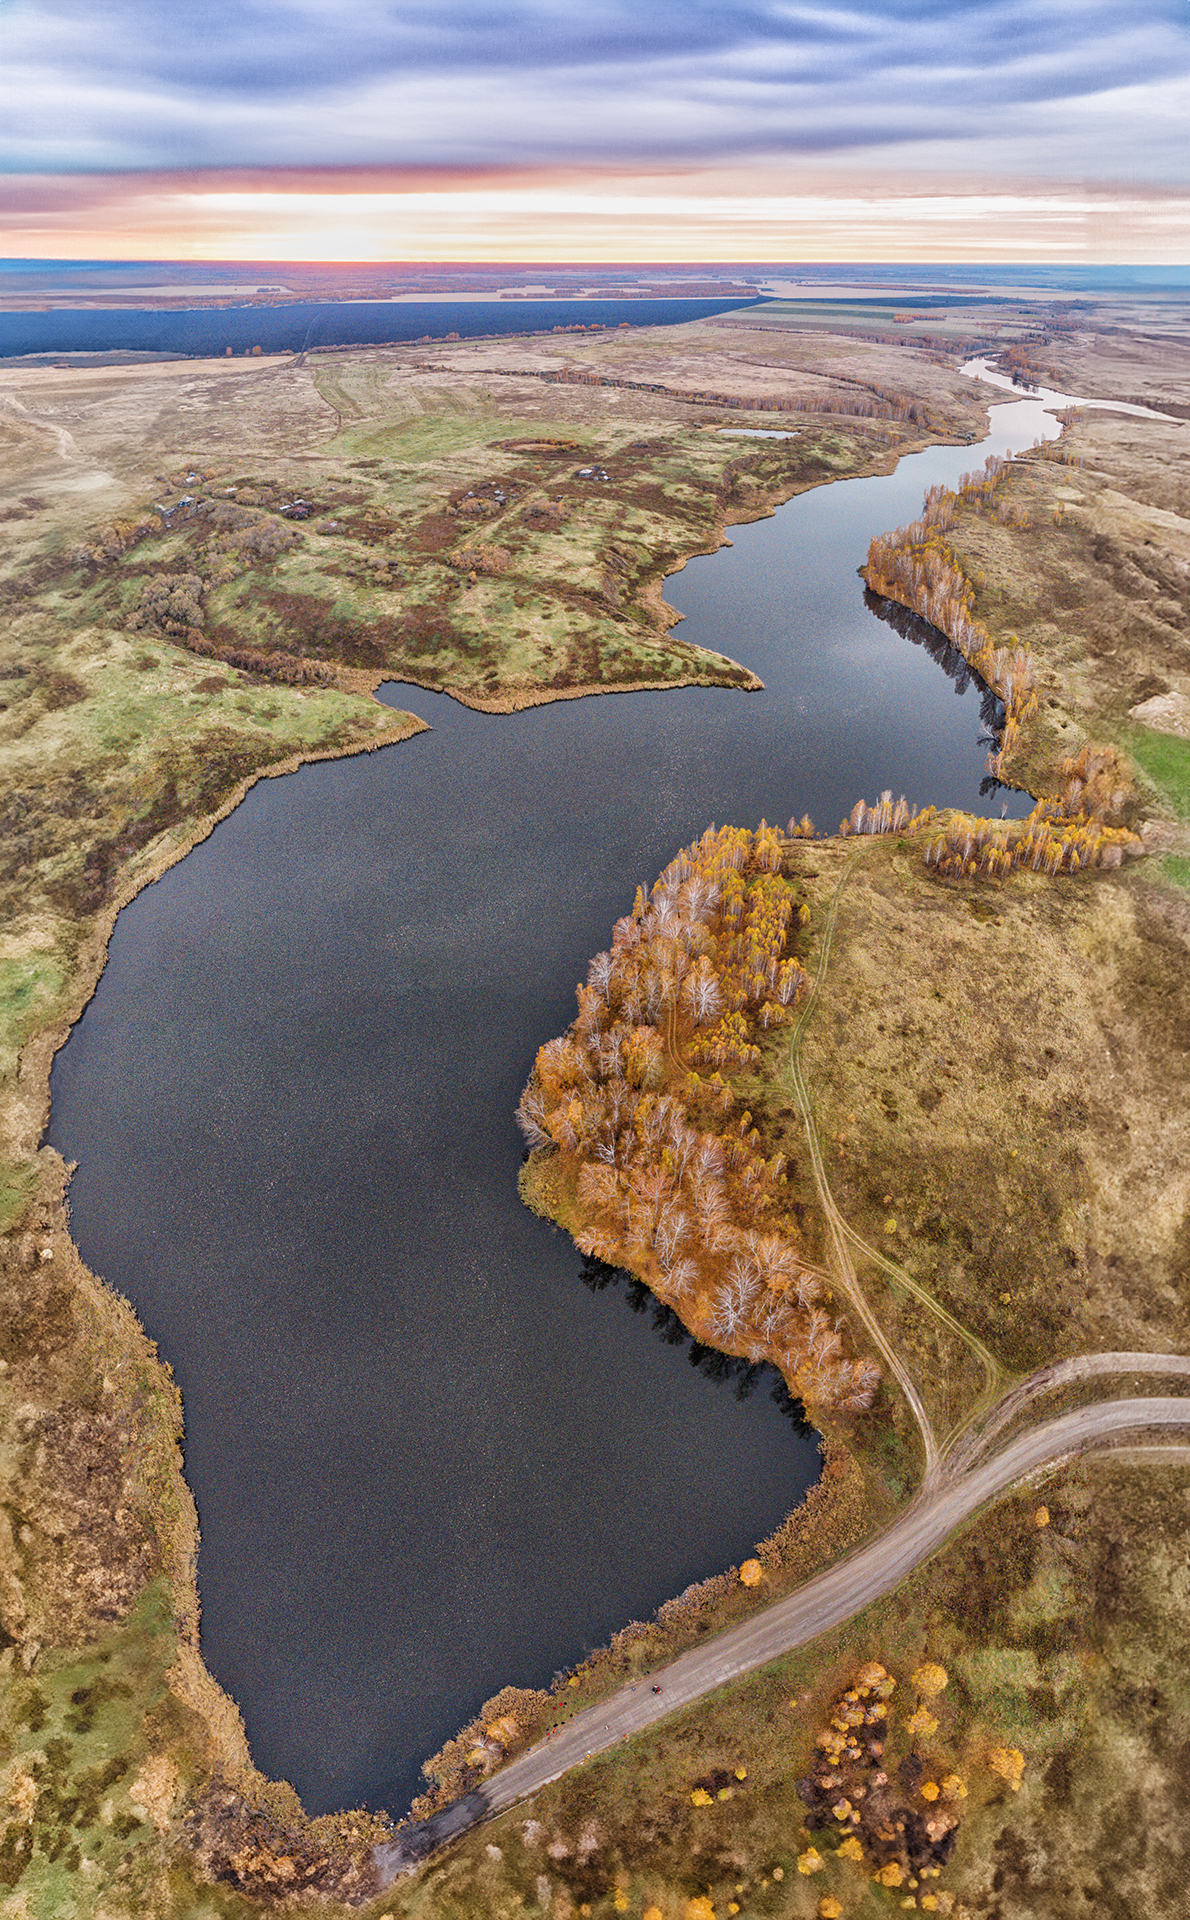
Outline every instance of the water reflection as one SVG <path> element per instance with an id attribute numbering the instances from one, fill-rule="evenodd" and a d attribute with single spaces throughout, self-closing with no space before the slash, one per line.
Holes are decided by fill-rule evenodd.
<path id="1" fill-rule="evenodd" d="M 806 1419 L 803 1404 L 791 1393 L 783 1376 L 771 1363 L 751 1361 L 705 1345 L 691 1335 L 674 1309 L 656 1296 L 643 1280 L 627 1271 L 604 1262 L 592 1255 L 583 1255 L 578 1274 L 586 1288 L 599 1294 L 611 1287 L 623 1287 L 626 1304 L 634 1314 L 651 1313 L 652 1329 L 667 1347 L 687 1347 L 687 1361 L 705 1377 L 717 1383 L 731 1385 L 736 1401 L 747 1401 L 761 1384 L 769 1385 L 769 1398 L 801 1435 L 810 1436 L 815 1431 Z"/>
<path id="2" fill-rule="evenodd" d="M 988 729 L 997 733 L 1003 724 L 1003 708 L 994 691 L 983 682 L 962 653 L 955 647 L 941 630 L 907 607 L 865 588 L 863 601 L 870 611 L 915 645 L 921 646 L 954 684 L 956 693 L 961 697 L 973 684 L 981 689 L 981 718 Z"/>
<path id="3" fill-rule="evenodd" d="M 506 716 L 477 713 L 444 696 L 389 687 L 384 697 L 424 714 L 433 729 L 400 746 L 261 782 L 215 833 L 119 916 L 104 978 L 54 1067 L 51 1142 L 80 1166 L 71 1189 L 74 1230 L 88 1263 L 128 1296 L 175 1369 L 186 1406 L 186 1471 L 200 1508 L 203 1653 L 243 1710 L 257 1764 L 295 1783 L 312 1812 L 363 1800 L 401 1810 L 417 1786 L 418 1765 L 503 1683 L 533 1684 L 692 1582 L 736 1562 L 780 1522 L 819 1469 L 817 1448 L 731 1360 L 691 1345 L 681 1366 L 673 1324 L 639 1293 L 577 1286 L 573 1243 L 524 1209 L 516 1192 L 522 1145 L 511 1115 L 538 1046 L 574 1017 L 574 987 L 635 890 L 713 819 L 750 823 L 807 811 L 825 828 L 884 787 L 943 807 L 978 805 L 977 692 L 944 674 L 945 644 L 872 617 L 855 576 L 873 534 L 914 518 L 926 488 L 1057 426 L 1033 401 L 997 408 L 983 448 L 931 448 L 884 474 L 802 493 L 771 518 L 733 529 L 733 548 L 692 562 L 665 587 L 690 640 L 743 659 L 766 683 L 763 694 L 704 687 L 567 702 Z"/>
<path id="4" fill-rule="evenodd" d="M 1005 707 L 995 690 L 986 684 L 962 653 L 953 645 L 944 632 L 904 605 L 865 588 L 864 601 L 869 611 L 913 644 L 922 647 L 954 685 L 956 694 L 961 698 L 972 686 L 978 690 L 981 720 L 985 730 L 978 742 L 991 752 L 998 747 L 1005 721 Z M 979 794 L 982 799 L 1004 794 L 1003 810 L 1007 812 L 1008 796 L 1018 794 L 1020 790 L 988 773 L 979 782 Z"/>

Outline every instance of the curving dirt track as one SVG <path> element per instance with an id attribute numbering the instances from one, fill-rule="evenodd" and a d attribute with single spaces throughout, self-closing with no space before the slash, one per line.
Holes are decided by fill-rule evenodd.
<path id="1" fill-rule="evenodd" d="M 1053 1363 L 995 1395 L 1009 1383 L 994 1355 L 921 1287 L 860 1238 L 834 1204 L 799 1048 L 826 976 L 840 895 L 861 853 L 858 848 L 846 864 L 825 917 L 814 984 L 791 1035 L 786 1071 L 802 1117 L 819 1200 L 828 1232 L 828 1270 L 903 1393 L 917 1423 L 923 1452 L 924 1477 L 914 1500 L 875 1540 L 751 1618 L 578 1715 L 465 1797 L 376 1851 L 376 1863 L 385 1886 L 469 1827 L 518 1803 L 585 1761 L 851 1618 L 902 1582 L 970 1518 L 1016 1483 L 1060 1460 L 1129 1434 L 1134 1450 L 1190 1460 L 1190 1397 L 1113 1399 L 1072 1410 L 989 1448 L 1016 1419 L 1033 1414 L 1046 1395 L 1076 1380 L 1142 1374 L 1190 1375 L 1190 1356 L 1155 1353 L 1092 1353 Z M 858 1282 L 855 1254 L 882 1267 L 967 1344 L 984 1369 L 984 1388 L 961 1425 L 940 1444 L 912 1374 L 892 1345 Z"/>
<path id="2" fill-rule="evenodd" d="M 1187 1437 L 1174 1449 L 1167 1438 L 1157 1443 L 1164 1455 L 1176 1450 L 1190 1463 L 1190 1397 L 1114 1400 L 1070 1412 L 1019 1436 L 987 1460 L 923 1489 L 905 1512 L 873 1542 L 754 1617 L 581 1714 L 506 1767 L 468 1798 L 376 1851 L 377 1866 L 386 1885 L 456 1833 L 521 1801 L 577 1765 L 848 1619 L 901 1582 L 936 1551 L 959 1526 L 1012 1485 L 1055 1462 L 1126 1434 L 1137 1438 L 1161 1428 L 1185 1428 Z"/>
<path id="3" fill-rule="evenodd" d="M 998 1401 L 983 1424 L 968 1421 L 945 1456 L 948 1472 L 960 1472 L 989 1447 L 991 1441 L 1039 1398 L 1077 1380 L 1133 1374 L 1190 1376 L 1190 1356 L 1150 1351 L 1108 1352 L 1085 1354 L 1046 1365 L 1025 1379 Z"/>
<path id="4" fill-rule="evenodd" d="M 818 964 L 810 993 L 791 1034 L 787 1065 L 790 1084 L 802 1117 L 813 1176 L 828 1235 L 828 1258 L 832 1278 L 851 1306 L 913 1413 L 922 1442 L 926 1485 L 932 1485 L 940 1470 L 940 1453 L 929 1417 L 911 1373 L 890 1343 L 860 1287 L 850 1247 L 866 1253 L 871 1251 L 851 1230 L 835 1204 L 827 1176 L 808 1089 L 800 1063 L 801 1038 L 817 1004 L 826 975 L 840 896 L 860 854 L 856 851 L 847 862 L 831 900 L 821 936 Z"/>

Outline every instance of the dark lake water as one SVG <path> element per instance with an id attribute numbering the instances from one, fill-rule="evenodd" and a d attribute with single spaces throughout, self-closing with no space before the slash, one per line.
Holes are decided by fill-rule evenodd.
<path id="1" fill-rule="evenodd" d="M 761 1386 L 746 1400 L 701 1371 L 616 1289 L 589 1291 L 571 1242 L 519 1206 L 514 1107 L 537 1047 L 573 1017 L 573 989 L 636 888 L 712 820 L 750 824 L 805 811 L 830 830 L 861 794 L 1024 812 L 1022 795 L 980 796 L 985 754 L 979 689 L 867 609 L 856 573 L 871 535 L 915 515 L 925 486 L 1058 429 L 1034 401 L 996 407 L 986 443 L 906 457 L 891 477 L 838 483 L 803 495 L 669 582 L 688 637 L 741 658 L 767 682 L 765 693 L 699 689 L 598 698 L 492 717 L 416 689 L 389 687 L 385 697 L 430 719 L 435 731 L 378 753 L 263 782 L 213 835 L 120 915 L 100 989 L 54 1065 L 51 1142 L 80 1165 L 71 1190 L 74 1232 L 88 1262 L 130 1298 L 177 1373 L 185 1398 L 187 1473 L 200 1507 L 203 1646 L 212 1670 L 242 1706 L 257 1764 L 294 1782 L 311 1811 L 352 1803 L 407 1807 L 421 1761 L 502 1683 L 536 1684 L 689 1583 L 744 1557 L 816 1476 L 818 1451 Z"/>
<path id="2" fill-rule="evenodd" d="M 0 313 L 0 357 L 62 353 L 128 351 L 207 355 L 242 353 L 258 344 L 267 354 L 333 345 L 365 345 L 415 341 L 426 335 L 440 342 L 451 330 L 463 337 L 536 331 L 583 322 L 613 327 L 626 320 L 636 326 L 674 324 L 758 304 L 731 299 L 692 299 L 294 302 L 276 306 L 231 306 L 224 308 L 56 308 L 49 311 Z"/>

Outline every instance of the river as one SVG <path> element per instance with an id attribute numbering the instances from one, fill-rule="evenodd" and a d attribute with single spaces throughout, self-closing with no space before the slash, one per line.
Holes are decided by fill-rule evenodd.
<path id="1" fill-rule="evenodd" d="M 761 1387 L 741 1401 L 619 1291 L 584 1288 L 572 1243 L 519 1205 L 513 1109 L 537 1047 L 572 1018 L 574 985 L 643 880 L 712 820 L 750 824 L 806 811 L 829 831 L 860 795 L 1023 812 L 1023 795 L 985 795 L 980 689 L 867 610 L 857 572 L 871 536 L 917 514 L 925 487 L 1059 430 L 1036 400 L 995 407 L 987 441 L 905 457 L 893 474 L 808 491 L 671 579 L 666 596 L 686 615 L 685 635 L 754 667 L 765 692 L 695 689 L 594 698 L 491 717 L 413 688 L 388 686 L 383 697 L 426 717 L 434 730 L 379 753 L 260 783 L 227 822 L 120 915 L 99 990 L 54 1065 L 51 1142 L 80 1165 L 71 1189 L 73 1231 L 89 1264 L 129 1297 L 179 1377 L 186 1411 L 186 1470 L 200 1509 L 204 1656 L 243 1710 L 257 1764 L 293 1781 L 310 1811 L 359 1802 L 405 1810 L 422 1760 L 503 1683 L 536 1684 L 687 1584 L 738 1560 L 794 1505 L 817 1472 L 817 1447 Z"/>

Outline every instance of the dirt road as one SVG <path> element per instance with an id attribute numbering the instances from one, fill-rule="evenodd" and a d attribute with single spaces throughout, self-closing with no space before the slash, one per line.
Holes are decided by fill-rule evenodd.
<path id="1" fill-rule="evenodd" d="M 1028 1377 L 996 1403 L 987 1420 L 974 1422 L 964 1429 L 946 1462 L 949 1473 L 959 1472 L 968 1467 L 973 1459 L 987 1450 L 994 1438 L 1042 1397 L 1078 1380 L 1129 1375 L 1167 1375 L 1190 1376 L 1190 1356 L 1146 1351 L 1111 1351 L 1081 1355 L 1049 1364 Z"/>
<path id="2" fill-rule="evenodd" d="M 1147 1373 L 1189 1374 L 1190 1357 L 1170 1354 L 1100 1352 L 1055 1362 L 996 1396 L 1007 1380 L 994 1355 L 910 1277 L 861 1240 L 834 1203 L 800 1054 L 802 1039 L 825 981 L 840 896 L 861 852 L 856 850 L 845 865 L 821 928 L 818 963 L 811 991 L 791 1035 L 786 1072 L 803 1119 L 812 1169 L 827 1231 L 829 1271 L 904 1395 L 920 1432 L 924 1471 L 921 1487 L 910 1505 L 876 1540 L 754 1616 L 570 1720 L 460 1801 L 375 1853 L 385 1884 L 468 1827 L 525 1799 L 568 1771 L 850 1618 L 898 1585 L 942 1546 L 954 1530 L 1011 1486 L 1052 1463 L 1125 1434 L 1190 1463 L 1190 1398 L 1119 1398 L 1079 1408 L 991 1445 L 1050 1392 L 1080 1379 Z M 886 1272 L 969 1346 L 984 1371 L 984 1388 L 963 1423 L 940 1444 L 912 1373 L 893 1346 L 859 1283 L 854 1254 Z"/>
<path id="3" fill-rule="evenodd" d="M 1186 1438 L 1176 1451 L 1190 1462 L 1190 1398 L 1112 1400 L 1067 1413 L 1014 1439 L 989 1459 L 923 1491 L 899 1519 L 872 1543 L 741 1625 L 722 1634 L 576 1717 L 495 1775 L 492 1780 L 419 1830 L 406 1831 L 394 1844 L 377 1849 L 377 1863 L 386 1884 L 454 1833 L 526 1798 L 560 1775 L 748 1672 L 809 1641 L 896 1587 L 944 1543 L 957 1527 L 1008 1488 L 1043 1467 L 1124 1434 L 1139 1437 L 1163 1428 L 1185 1428 Z M 1167 1437 L 1158 1443 L 1164 1455 L 1174 1452 Z"/>

